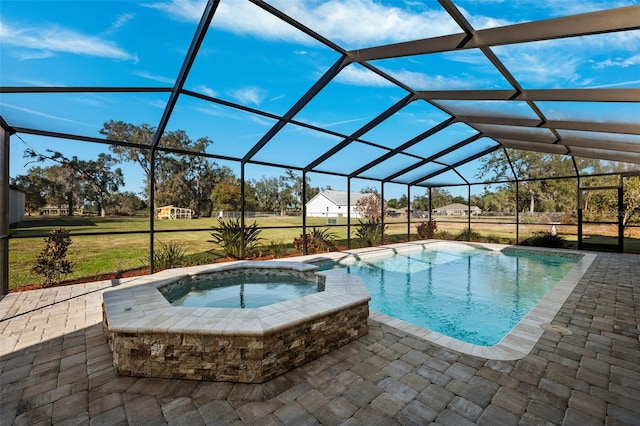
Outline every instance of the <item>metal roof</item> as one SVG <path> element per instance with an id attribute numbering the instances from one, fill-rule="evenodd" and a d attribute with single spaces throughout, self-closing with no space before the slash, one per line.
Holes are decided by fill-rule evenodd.
<path id="1" fill-rule="evenodd" d="M 52 120 L 45 114 L 32 114 L 44 97 L 60 98 L 63 110 L 69 96 L 90 93 L 108 96 L 134 95 L 141 97 L 160 95 L 166 99 L 161 114 L 140 116 L 156 128 L 155 136 L 148 146 L 152 150 L 171 150 L 161 144 L 163 132 L 179 127 L 178 107 L 190 103 L 231 110 L 271 125 L 251 142 L 214 143 L 205 155 L 215 159 L 237 161 L 241 164 L 271 165 L 299 170 L 419 186 L 440 186 L 442 182 L 464 184 L 479 182 L 474 173 L 463 170 L 465 165 L 497 150 L 514 149 L 627 163 L 627 171 L 640 163 L 640 73 L 636 81 L 619 88 L 613 76 L 608 87 L 544 87 L 521 84 L 512 64 L 506 64 L 501 58 L 507 49 L 521 49 L 510 53 L 511 57 L 546 42 L 556 43 L 561 52 L 570 52 L 574 43 L 605 43 L 626 42 L 640 55 L 640 6 L 636 5 L 500 26 L 473 27 L 469 12 L 464 13 L 457 1 L 440 0 L 439 5 L 458 26 L 460 31 L 383 45 L 352 48 L 357 43 L 346 43 L 305 24 L 304 16 L 296 17 L 267 2 L 250 0 L 261 12 L 271 15 L 295 32 L 311 39 L 334 58 L 333 62 L 310 69 L 303 56 L 287 58 L 297 71 L 312 76 L 324 65 L 314 83 L 286 107 L 263 109 L 247 103 L 234 102 L 221 94 L 199 89 L 189 80 L 202 81 L 206 73 L 215 74 L 203 57 L 215 56 L 226 40 L 207 35 L 216 28 L 216 16 L 225 0 L 203 3 L 202 17 L 190 36 L 176 36 L 176 47 L 185 52 L 172 84 L 154 87 L 92 84 L 92 75 L 81 75 L 82 86 L 3 85 L 0 90 L 3 100 L 0 106 L 1 117 L 12 132 L 81 141 L 127 145 L 131 141 L 107 141 L 94 131 Z M 501 80 L 498 88 L 425 87 L 412 81 L 410 69 L 411 60 L 443 54 L 458 54 L 469 51 Z M 395 100 L 360 126 L 338 129 L 314 119 L 314 99 L 330 96 L 337 107 L 343 103 L 352 109 L 366 108 L 366 96 L 374 96 L 380 89 Z M 362 104 L 341 94 L 333 84 L 346 69 L 377 77 L 379 87 L 362 87 Z M 400 114 L 407 113 L 417 116 L 428 113 L 441 118 L 438 123 L 425 122 L 419 131 L 407 132 Z M 216 118 L 204 115 L 202 126 L 212 140 L 225 140 L 225 135 L 217 134 Z M 385 127 L 394 129 L 398 140 L 376 136 L 376 132 Z M 273 146 L 284 145 L 290 149 L 290 155 L 279 155 Z M 247 58 L 260 53 L 260 45 L 243 53 Z M 239 70 L 260 77 L 260 68 Z M 161 31 L 150 21 L 142 30 Z M 617 39 L 603 37 L 612 34 L 629 36 Z M 466 71 L 458 79 L 473 79 Z M 339 120 L 342 109 L 336 108 L 334 115 Z M 18 104 L 22 107 L 9 108 L 6 104 Z M 296 131 L 295 141 L 287 136 Z M 454 178 L 437 179 L 448 174 Z M 217 66 L 234 66 L 230 62 Z"/>

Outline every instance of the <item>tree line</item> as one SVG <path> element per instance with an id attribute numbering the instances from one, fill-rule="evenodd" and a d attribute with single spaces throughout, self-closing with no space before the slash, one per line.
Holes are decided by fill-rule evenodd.
<path id="1" fill-rule="evenodd" d="M 26 207 L 28 212 L 36 212 L 45 205 L 68 206 L 68 214 L 73 214 L 74 206 L 90 207 L 99 214 L 128 215 L 147 210 L 152 165 L 151 146 L 156 129 L 148 124 L 137 125 L 113 120 L 105 123 L 100 132 L 108 140 L 130 143 L 134 146 L 109 145 L 109 153 L 102 153 L 94 160 L 82 160 L 51 149 L 42 154 L 32 149 L 25 150 L 25 157 L 32 166 L 25 175 L 16 176 L 10 182 L 26 191 Z M 498 185 L 486 186 L 483 193 L 471 196 L 470 204 L 478 206 L 485 212 L 575 212 L 577 208 L 575 179 L 555 179 L 535 180 L 539 177 L 575 175 L 575 166 L 571 157 L 527 151 L 509 150 L 509 158 L 500 150 L 482 158 L 476 178 L 486 181 L 504 181 Z M 192 140 L 183 130 L 165 132 L 158 145 L 171 151 L 155 150 L 153 167 L 155 171 L 154 197 L 156 206 L 173 205 L 192 209 L 195 215 L 209 217 L 220 211 L 237 211 L 241 209 L 241 181 L 229 167 L 220 165 L 210 158 L 198 154 L 205 154 L 214 141 L 206 137 Z M 245 211 L 267 211 L 285 214 L 286 210 L 301 210 L 302 189 L 305 184 L 307 201 L 323 189 L 311 186 L 309 178 L 302 183 L 302 176 L 287 168 L 282 176 L 246 180 L 244 187 Z M 124 186 L 124 176 L 119 164 L 132 161 L 144 171 L 144 195 L 119 190 Z M 625 223 L 640 211 L 640 177 L 625 178 Z M 433 188 L 431 192 L 431 205 L 435 208 L 454 203 L 467 204 L 467 198 L 453 195 L 444 188 Z M 584 201 L 594 209 L 617 210 L 616 202 L 609 193 L 588 192 Z M 580 167 L 594 173 L 605 173 L 620 169 L 622 165 L 581 158 Z M 429 198 L 427 190 L 424 195 L 415 195 L 411 202 L 411 209 L 429 211 Z M 403 195 L 386 201 L 389 208 L 406 208 L 408 203 L 407 195 Z M 512 170 L 519 181 L 519 197 L 516 199 L 516 186 Z M 362 192 L 378 193 L 374 188 L 365 188 Z M 600 185 L 611 176 L 598 179 Z"/>

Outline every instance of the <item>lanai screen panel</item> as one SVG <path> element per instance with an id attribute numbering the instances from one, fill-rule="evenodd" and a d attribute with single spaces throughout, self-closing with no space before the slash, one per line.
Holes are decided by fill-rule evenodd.
<path id="1" fill-rule="evenodd" d="M 637 138 L 640 134 L 640 81 L 637 57 L 640 46 L 640 6 L 633 0 L 616 9 L 605 3 L 530 3 L 527 7 L 471 1 L 399 3 L 394 1 L 259 2 L 167 0 L 163 2 L 8 2 L 3 5 L 3 37 L 0 52 L 0 114 L 8 127 L 24 134 L 56 133 L 75 139 L 104 137 L 99 130 L 111 119 L 158 129 L 153 143 L 164 149 L 161 132 L 186 131 L 191 139 L 210 138 L 206 153 L 221 159 L 277 165 L 407 183 L 454 165 L 457 171 L 483 153 L 478 141 L 493 140 L 487 147 L 506 147 L 520 151 L 544 152 L 569 158 L 573 155 L 638 164 Z M 307 127 L 309 137 L 292 146 L 288 139 L 294 127 Z"/>

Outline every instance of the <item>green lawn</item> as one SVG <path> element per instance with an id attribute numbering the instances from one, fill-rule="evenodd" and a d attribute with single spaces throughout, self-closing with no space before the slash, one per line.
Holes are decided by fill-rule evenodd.
<path id="1" fill-rule="evenodd" d="M 101 275 L 148 267 L 149 219 L 144 217 L 29 217 L 11 230 L 11 235 L 28 237 L 9 239 L 9 287 L 14 288 L 41 283 L 41 277 L 30 273 L 38 254 L 45 246 L 45 236 L 50 230 L 63 227 L 69 231 L 73 242 L 69 249 L 68 258 L 75 263 L 74 272 L 66 277 L 67 280 L 94 278 Z M 156 250 L 162 250 L 162 244 L 176 243 L 185 249 L 188 264 L 208 263 L 225 256 L 219 247 L 210 241 L 210 229 L 218 224 L 217 218 L 201 218 L 192 220 L 154 221 Z M 260 227 L 291 226 L 295 228 L 277 229 L 263 229 L 260 235 L 262 239 L 259 249 L 262 255 L 268 255 L 271 242 L 282 243 L 287 246 L 287 255 L 296 254 L 292 241 L 302 233 L 302 218 L 298 216 L 273 216 L 248 218 L 245 223 L 250 224 L 255 220 Z M 515 242 L 515 224 L 497 224 L 474 221 L 471 229 L 482 238 L 492 241 L 510 244 Z M 406 217 L 388 219 L 385 243 L 407 241 L 407 228 Z M 465 221 L 438 218 L 438 231 L 446 231 L 446 238 L 453 238 L 468 226 Z M 347 226 L 330 227 L 340 249 L 347 249 Z M 640 238 L 627 238 L 625 242 L 625 252 L 640 253 Z M 354 237 L 358 220 L 354 219 L 351 228 L 351 248 L 361 247 L 363 243 Z M 307 218 L 307 226 L 326 228 L 325 218 Z M 411 240 L 417 239 L 416 226 L 422 220 L 412 219 L 411 228 Z M 569 232 L 564 237 L 575 245 L 576 237 Z M 337 218 L 337 225 L 346 225 L 346 218 Z M 520 240 L 529 235 L 521 229 Z M 123 232 L 141 232 L 132 234 L 117 234 Z M 100 233 L 103 235 L 82 235 L 88 233 Z M 576 226 L 570 226 L 566 231 L 572 231 Z M 599 241 L 606 241 L 606 237 L 599 237 Z"/>

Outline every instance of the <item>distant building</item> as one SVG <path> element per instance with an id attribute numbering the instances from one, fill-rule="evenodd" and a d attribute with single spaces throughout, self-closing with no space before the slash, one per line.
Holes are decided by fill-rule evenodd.
<path id="1" fill-rule="evenodd" d="M 17 187 L 10 185 L 9 190 L 9 224 L 17 223 L 24 220 L 25 208 L 25 197 L 26 195 L 24 191 Z"/>
<path id="2" fill-rule="evenodd" d="M 67 205 L 56 206 L 54 205 L 47 205 L 38 209 L 39 214 L 42 215 L 63 216 L 67 216 L 69 210 Z M 82 216 L 85 213 L 82 207 L 79 208 L 74 208 L 73 214 Z"/>
<path id="3" fill-rule="evenodd" d="M 463 215 L 467 216 L 469 209 L 471 210 L 471 215 L 478 215 L 481 213 L 481 209 L 476 206 L 469 206 L 464 204 L 458 203 L 448 205 L 434 209 L 433 210 L 433 215 L 445 215 L 450 216 Z"/>
<path id="4" fill-rule="evenodd" d="M 170 205 L 158 208 L 157 209 L 157 215 L 158 219 L 166 219 L 170 220 L 183 219 L 192 219 L 192 210 L 187 208 L 181 208 Z"/>
<path id="5" fill-rule="evenodd" d="M 347 203 L 347 192 L 330 190 L 325 190 L 312 198 L 306 205 L 306 213 L 307 217 L 325 217 L 329 218 L 346 217 L 349 210 Z M 356 208 L 357 201 L 372 194 L 367 193 L 356 193 L 352 192 L 350 196 L 350 205 L 351 203 L 350 213 L 352 218 L 360 218 L 361 214 Z"/>

